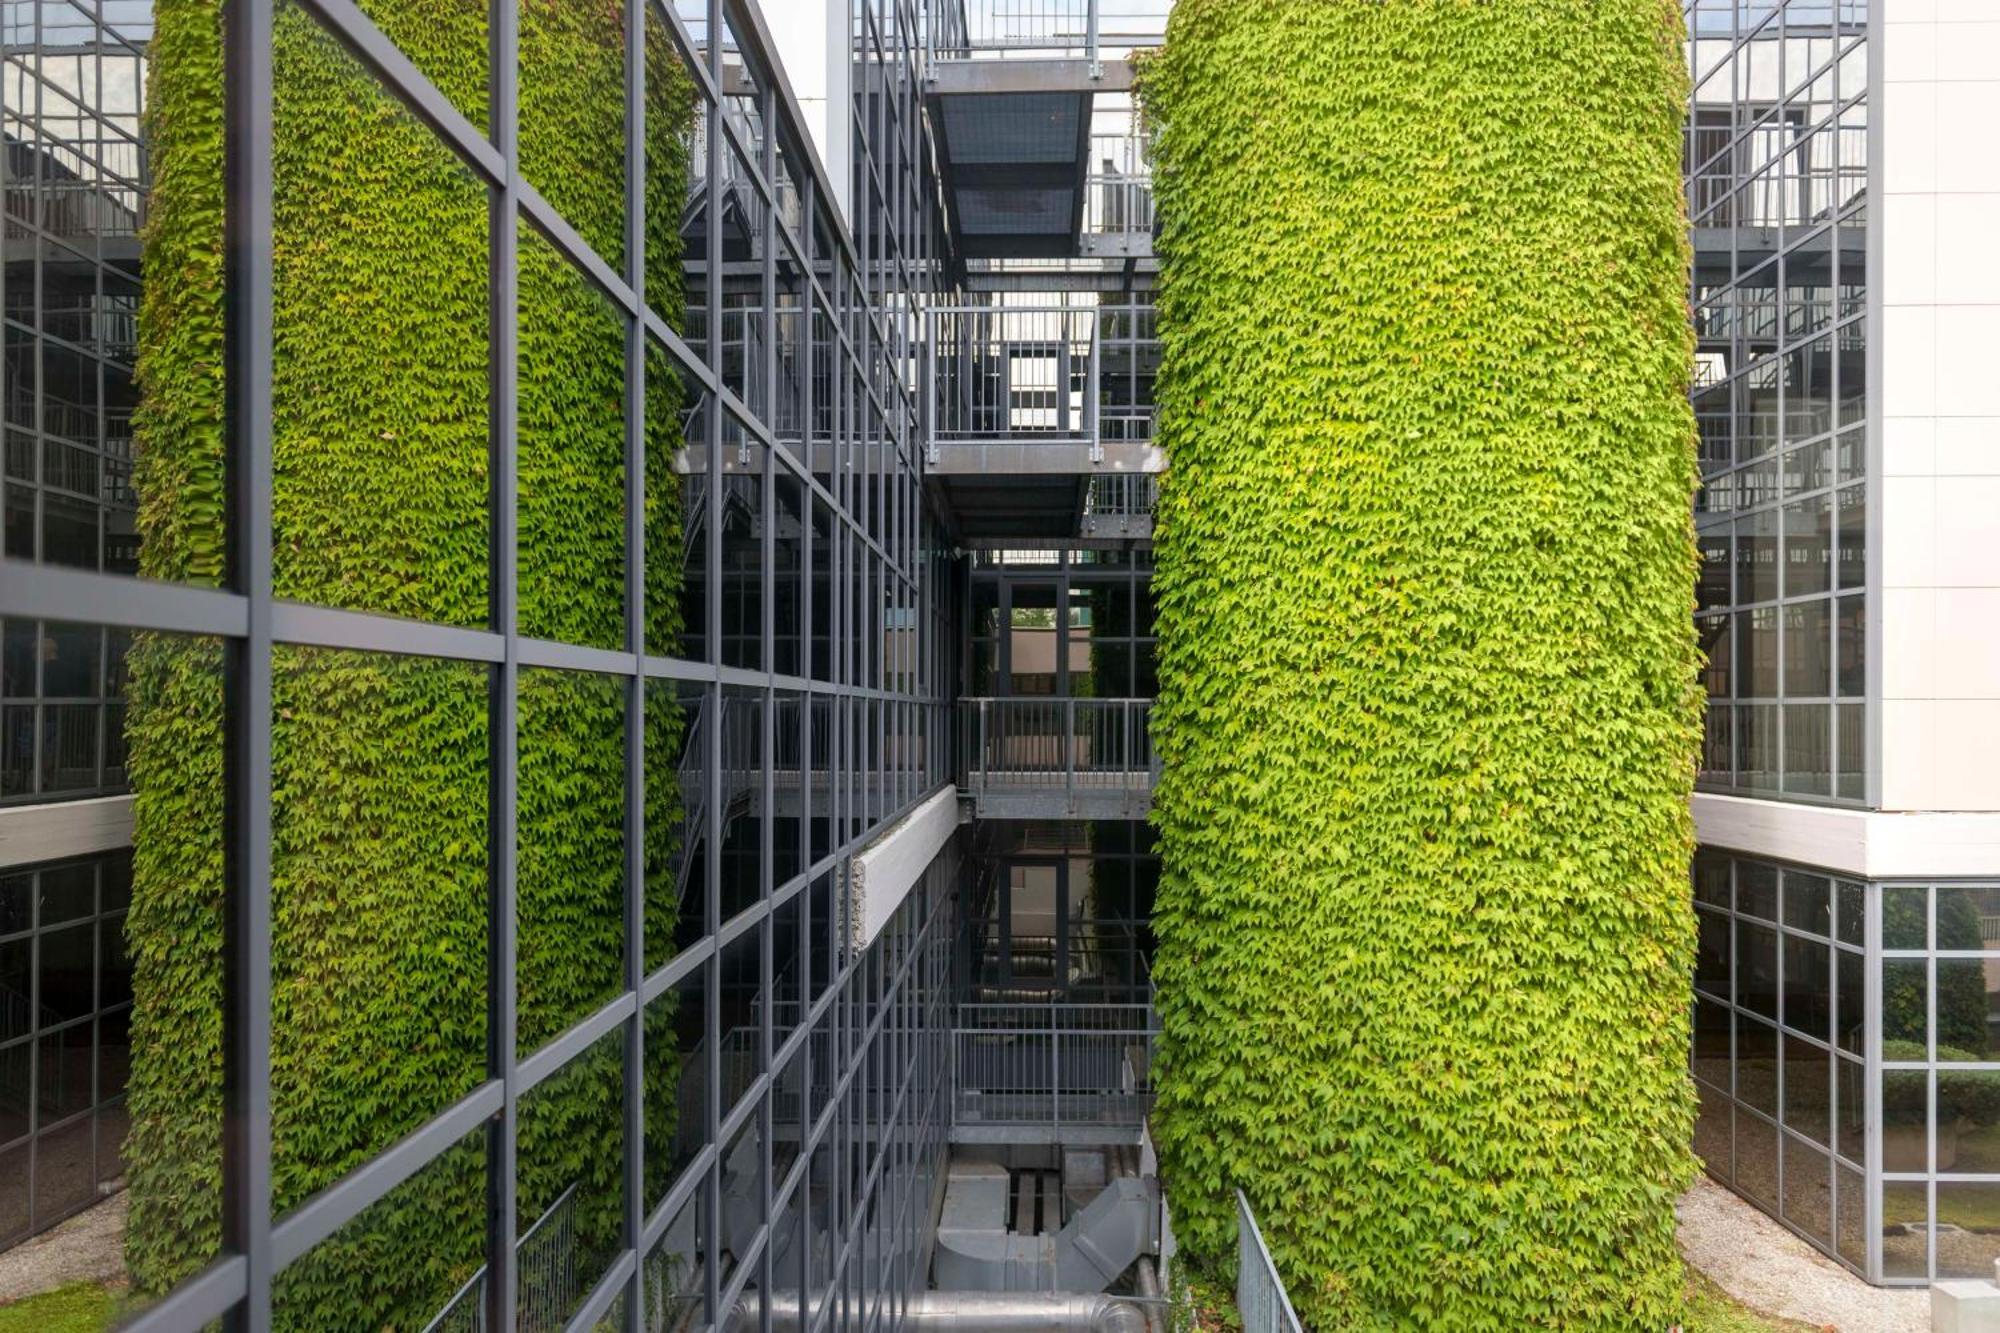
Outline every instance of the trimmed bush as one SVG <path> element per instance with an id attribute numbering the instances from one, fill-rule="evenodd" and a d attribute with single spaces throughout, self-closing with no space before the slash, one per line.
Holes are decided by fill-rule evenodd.
<path id="1" fill-rule="evenodd" d="M 437 139 L 299 8 L 280 8 L 275 37 L 274 579 L 279 597 L 477 627 L 488 621 L 487 191 Z M 485 1068 L 489 670 L 482 665 L 283 646 L 273 655 L 273 1210 L 292 1208 L 478 1085 Z M 220 1232 L 223 652 L 219 645 L 143 635 L 132 650 L 130 746 L 137 829 L 130 937 L 135 977 L 128 1264 L 141 1291 L 162 1291 L 216 1253 Z M 159 0 L 150 57 L 148 128 L 154 186 L 144 246 L 137 479 L 146 574 L 214 584 L 223 572 L 222 120 L 219 0 Z M 619 318 L 547 241 L 523 231 L 519 261 L 520 625 L 524 633 L 606 646 L 624 642 L 624 333 Z M 518 966 L 520 1046 L 532 1050 L 581 1018 L 623 983 L 624 680 L 524 670 L 519 689 Z M 278 1324 L 303 1329 L 420 1328 L 484 1258 L 483 1150 L 475 1139 L 441 1159 L 278 1277 Z M 521 27 L 523 171 L 611 263 L 623 259 L 623 7 L 593 2 L 527 0 Z M 523 1228 L 575 1183 L 577 1266 L 587 1278 L 620 1238 L 622 1052 L 602 1041 L 522 1104 L 519 1191 Z M 473 0 L 407 0 L 364 7 L 475 124 L 486 122 L 486 6 Z M 680 635 L 677 380 L 649 379 L 647 642 L 672 645 Z M 673 242 L 687 185 L 692 84 L 676 58 L 648 43 L 648 231 Z M 671 780 L 648 789 L 646 866 L 665 872 L 679 827 L 679 792 Z M 648 875 L 645 917 L 655 940 L 673 936 L 672 876 Z M 684 719 L 657 704 L 647 710 L 646 753 L 672 756 Z M 672 1115 L 675 1062 L 654 1055 L 646 1071 L 648 1106 Z M 678 325 L 683 300 L 676 272 L 653 304 Z"/>
<path id="2" fill-rule="evenodd" d="M 1161 881 L 1155 918 L 1163 1048 L 1155 1132 L 1183 1246 L 1214 1273 L 1233 1271 L 1232 1187 L 1248 1192 L 1303 1316 L 1317 1327 L 1667 1328 L 1681 1301 L 1672 1200 L 1691 1176 L 1689 798 L 1699 732 L 1690 503 L 1695 484 L 1680 148 L 1685 97 L 1681 19 L 1675 1 L 1181 0 L 1140 84 L 1155 138 L 1161 242 L 1159 432 L 1172 463 L 1157 512 Z"/>

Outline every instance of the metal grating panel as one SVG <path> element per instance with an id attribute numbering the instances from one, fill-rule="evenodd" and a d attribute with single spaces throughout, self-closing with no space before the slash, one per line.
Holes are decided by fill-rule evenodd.
<path id="1" fill-rule="evenodd" d="M 1072 93 L 1012 93 L 962 95 L 939 99 L 948 149 L 953 165 L 982 165 L 1032 163 L 1074 163 L 1078 156 L 1078 134 L 1086 100 Z"/>
<path id="2" fill-rule="evenodd" d="M 1013 189 L 977 187 L 957 190 L 955 198 L 957 215 L 961 232 L 966 235 L 1067 235 L 1073 228 L 1073 194 L 1065 189 Z"/>

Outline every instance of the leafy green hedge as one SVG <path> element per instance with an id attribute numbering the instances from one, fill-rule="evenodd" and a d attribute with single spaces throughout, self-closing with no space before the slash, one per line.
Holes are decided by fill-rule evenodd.
<path id="1" fill-rule="evenodd" d="M 282 7 L 275 31 L 274 579 L 281 598 L 483 626 L 488 618 L 487 190 L 301 9 Z M 275 653 L 273 741 L 273 1208 L 283 1213 L 462 1096 L 484 1076 L 489 674 L 485 666 L 286 646 Z M 215 1254 L 220 1232 L 223 648 L 154 635 L 133 647 L 129 737 L 137 823 L 131 937 L 135 976 L 128 1264 L 141 1290 L 163 1290 Z M 145 573 L 213 584 L 223 573 L 221 61 L 218 0 L 159 0 L 148 78 L 152 192 L 144 252 L 138 470 Z M 624 641 L 624 337 L 619 319 L 547 242 L 524 229 L 519 259 L 520 617 L 524 633 L 606 646 Z M 519 681 L 519 1042 L 528 1051 L 584 1016 L 622 984 L 624 682 L 530 670 Z M 449 1154 L 279 1277 L 279 1323 L 292 1328 L 419 1328 L 483 1258 L 483 1157 L 476 1141 Z M 522 156 L 528 178 L 610 262 L 623 258 L 622 6 L 527 0 L 522 17 Z M 620 1234 L 621 1051 L 603 1042 L 523 1103 L 519 1189 L 523 1226 L 576 1182 L 579 1265 L 587 1275 Z M 486 6 L 478 0 L 376 0 L 369 13 L 468 118 L 486 123 Z M 648 643 L 671 644 L 679 635 L 678 381 L 648 377 Z M 656 29 L 648 47 L 648 242 L 673 243 L 687 183 L 692 84 Z M 668 780 L 647 793 L 648 932 L 670 939 L 678 788 Z M 672 756 L 684 719 L 660 706 L 647 709 L 647 755 Z M 674 1061 L 653 1057 L 646 1072 L 649 1108 L 671 1114 Z M 676 325 L 683 314 L 678 273 L 669 271 L 653 302 Z"/>
<path id="2" fill-rule="evenodd" d="M 1162 1069 L 1156 1132 L 1179 1235 L 1197 1263 L 1233 1269 L 1232 1186 L 1248 1191 L 1303 1316 L 1319 1327 L 1667 1328 L 1681 1300 L 1672 1202 L 1690 1176 L 1688 802 L 1698 739 L 1686 243 L 1678 161 L 1686 87 L 1676 1 L 1182 0 L 1140 85 L 1155 139 L 1161 253 L 1159 433 L 1171 461 L 1157 514 L 1161 883 L 1156 914 Z"/>

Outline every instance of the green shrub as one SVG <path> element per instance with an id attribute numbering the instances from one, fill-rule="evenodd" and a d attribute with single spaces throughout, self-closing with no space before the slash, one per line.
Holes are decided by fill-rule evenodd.
<path id="1" fill-rule="evenodd" d="M 1181 0 L 1140 89 L 1154 128 L 1161 252 L 1159 433 L 1170 460 L 1157 513 L 1160 781 L 1154 811 L 1163 863 L 1155 920 L 1162 1040 L 1156 1134 L 1183 1247 L 1212 1272 L 1233 1270 L 1232 1186 L 1248 1191 L 1302 1315 L 1318 1327 L 1666 1328 L 1682 1300 L 1672 1200 L 1694 1171 L 1688 1078 L 1690 789 L 1698 740 L 1686 240 L 1678 160 L 1685 100 L 1681 18 L 1675 1 Z"/>
<path id="2" fill-rule="evenodd" d="M 274 583 L 282 598 L 479 627 L 489 621 L 487 189 L 300 8 L 281 8 L 274 40 Z M 485 1070 L 489 668 L 474 664 L 282 646 L 273 656 L 273 1209 L 283 1214 L 477 1085 Z M 141 1291 L 163 1291 L 216 1253 L 220 1232 L 223 650 L 219 644 L 143 635 L 132 651 L 130 765 L 135 793 L 134 1015 L 128 1264 Z M 146 574 L 214 584 L 223 572 L 222 126 L 219 0 L 159 0 L 149 66 L 148 129 L 154 187 L 144 245 L 137 476 Z M 546 240 L 524 229 L 519 258 L 520 628 L 529 634 L 613 647 L 624 642 L 623 324 Z M 520 1046 L 538 1047 L 623 985 L 625 681 L 527 670 L 520 674 L 517 913 Z M 449 1153 L 278 1277 L 278 1325 L 295 1328 L 419 1328 L 484 1258 L 484 1158 L 476 1141 Z M 583 236 L 615 265 L 623 260 L 623 32 L 620 6 L 528 0 L 522 27 L 523 171 Z M 618 1242 L 622 1073 L 616 1040 L 600 1043 L 523 1102 L 519 1145 L 522 1226 L 576 1183 L 578 1267 L 587 1274 Z M 477 125 L 486 123 L 486 5 L 472 0 L 365 5 L 423 72 Z M 679 638 L 678 381 L 648 377 L 647 642 L 667 646 Z M 674 243 L 687 182 L 692 84 L 656 29 L 648 38 L 648 239 Z M 681 810 L 675 782 L 648 790 L 646 925 L 661 940 L 676 924 L 669 866 Z M 672 756 L 684 719 L 657 704 L 647 710 L 646 754 Z M 654 1054 L 646 1070 L 648 1105 L 671 1114 L 675 1062 Z M 683 301 L 675 272 L 653 302 L 676 325 Z"/>

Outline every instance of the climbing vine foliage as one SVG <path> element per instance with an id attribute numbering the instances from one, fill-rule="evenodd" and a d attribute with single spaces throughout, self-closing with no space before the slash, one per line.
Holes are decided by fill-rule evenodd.
<path id="1" fill-rule="evenodd" d="M 273 581 L 279 598 L 457 625 L 491 624 L 489 191 L 449 149 L 300 6 L 280 6 L 274 26 L 272 492 Z M 271 910 L 271 1206 L 281 1216 L 466 1095 L 486 1077 L 493 677 L 483 664 L 282 645 L 273 652 Z M 129 1268 L 142 1293 L 164 1291 L 217 1253 L 221 1239 L 224 658 L 220 643 L 150 635 L 133 644 L 129 741 L 135 801 Z M 149 214 L 144 242 L 137 470 L 145 574 L 213 585 L 225 571 L 221 0 L 157 0 L 148 72 Z M 518 626 L 526 635 L 613 648 L 626 642 L 624 387 L 629 373 L 623 321 L 550 242 L 523 226 L 518 256 Z M 519 676 L 516 913 L 519 1049 L 537 1049 L 623 988 L 626 681 L 580 673 L 525 669 Z M 291 1330 L 420 1329 L 486 1258 L 484 1145 L 477 1132 L 276 1276 L 274 1324 Z M 523 0 L 520 154 L 523 173 L 610 265 L 625 263 L 624 6 L 598 0 Z M 623 1048 L 614 1033 L 530 1091 L 520 1107 L 517 1185 L 521 1230 L 574 1186 L 575 1262 L 587 1276 L 622 1241 Z M 648 25 L 644 236 L 651 303 L 671 325 L 682 322 L 678 226 L 687 186 L 692 85 L 663 28 Z M 488 36 L 485 0 L 364 0 L 363 9 L 475 127 L 487 128 Z M 670 652 L 679 634 L 678 380 L 650 375 L 646 428 L 647 644 Z M 645 930 L 655 943 L 674 938 L 671 862 L 681 803 L 669 761 L 645 803 Z M 647 1064 L 648 1137 L 671 1141 L 677 1071 L 671 1053 Z M 645 753 L 672 756 L 685 719 L 657 703 L 646 711 Z"/>
<path id="2" fill-rule="evenodd" d="M 1181 1240 L 1199 1265 L 1233 1268 L 1233 1187 L 1248 1192 L 1300 1311 L 1315 1328 L 1667 1329 L 1681 1300 L 1672 1201 L 1690 1176 L 1688 800 L 1699 734 L 1690 502 L 1695 482 L 1679 152 L 1685 94 L 1677 0 L 1178 0 L 1164 50 L 1140 75 L 1154 132 L 1161 243 L 1159 431 L 1170 460 L 1157 519 L 1159 826 L 1158 991 L 1164 1035 L 1156 1133 Z"/>

